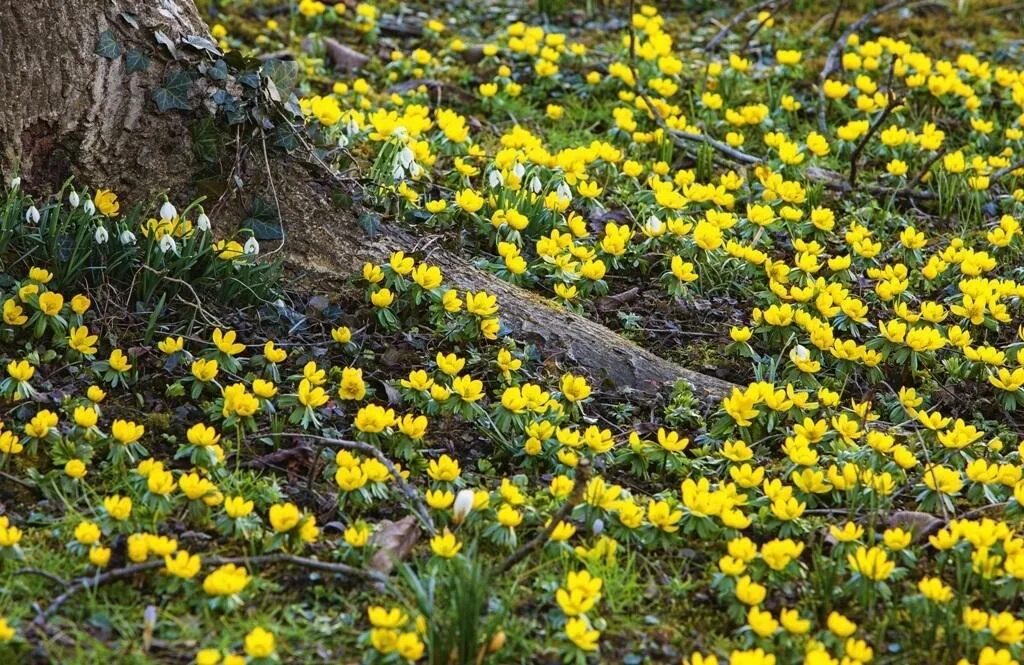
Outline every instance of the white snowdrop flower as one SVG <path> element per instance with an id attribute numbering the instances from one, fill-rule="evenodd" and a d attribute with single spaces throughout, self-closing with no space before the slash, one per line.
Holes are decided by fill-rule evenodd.
<path id="1" fill-rule="evenodd" d="M 160 216 L 162 221 L 170 221 L 177 217 L 177 212 L 175 207 L 169 201 L 165 201 L 160 209 Z"/>
<path id="2" fill-rule="evenodd" d="M 564 181 L 557 187 L 556 192 L 559 198 L 563 200 L 567 200 L 571 201 L 572 195 L 571 191 L 568 185 Z"/>
<path id="3" fill-rule="evenodd" d="M 21 181 L 21 177 L 13 177 L 9 182 L 11 191 L 16 190 L 19 188 Z"/>
<path id="4" fill-rule="evenodd" d="M 408 169 L 415 160 L 415 153 L 406 145 L 398 154 L 398 161 L 404 168 Z"/>
<path id="5" fill-rule="evenodd" d="M 517 161 L 513 167 L 513 172 L 516 176 L 516 177 L 521 179 L 525 174 L 525 167 Z"/>
<path id="6" fill-rule="evenodd" d="M 87 215 L 91 216 L 95 214 L 96 210 L 95 205 L 91 199 L 92 198 L 86 198 L 83 206 L 83 210 Z"/>
<path id="7" fill-rule="evenodd" d="M 407 129 L 403 126 L 396 126 L 392 132 L 392 136 L 396 137 L 396 138 L 404 140 L 408 134 Z"/>
<path id="8" fill-rule="evenodd" d="M 101 245 L 107 243 L 109 238 L 109 234 L 106 228 L 102 226 L 98 226 L 95 231 L 94 236 L 95 243 Z"/>
<path id="9" fill-rule="evenodd" d="M 475 491 L 467 488 L 460 491 L 456 497 L 453 506 L 454 521 L 456 525 L 461 524 L 473 509 L 475 498 Z"/>
<path id="10" fill-rule="evenodd" d="M 503 183 L 503 178 L 501 174 L 498 170 L 491 170 L 489 174 L 489 187 L 494 188 L 500 187 Z"/>
<path id="11" fill-rule="evenodd" d="M 531 179 L 530 183 L 530 187 L 531 191 L 535 194 L 539 194 L 542 190 L 543 186 L 539 178 L 535 174 Z"/>
<path id="12" fill-rule="evenodd" d="M 35 224 L 39 223 L 40 219 L 40 214 L 38 210 L 35 206 L 30 206 L 25 214 L 25 221 L 31 224 Z"/>
<path id="13" fill-rule="evenodd" d="M 645 227 L 646 232 L 650 235 L 658 235 L 662 232 L 664 225 L 662 221 L 656 216 L 652 215 L 647 221 Z"/>
<path id="14" fill-rule="evenodd" d="M 136 237 L 130 230 L 124 229 L 119 235 L 119 240 L 122 245 L 136 245 Z"/>
<path id="15" fill-rule="evenodd" d="M 350 118 L 345 127 L 345 131 L 348 136 L 352 136 L 359 132 L 359 128 L 355 120 Z"/>
<path id="16" fill-rule="evenodd" d="M 245 243 L 243 247 L 244 253 L 248 255 L 254 255 L 259 253 L 260 247 L 258 242 L 255 237 L 250 237 Z"/>
<path id="17" fill-rule="evenodd" d="M 169 234 L 165 234 L 159 241 L 159 247 L 163 253 L 172 252 L 177 253 L 177 244 L 173 237 Z"/>
<path id="18" fill-rule="evenodd" d="M 418 178 L 422 175 L 423 171 L 422 167 L 417 163 L 413 162 L 409 168 L 409 172 L 410 176 L 414 178 Z"/>
<path id="19" fill-rule="evenodd" d="M 797 359 L 801 361 L 805 361 L 810 359 L 810 354 L 809 350 L 805 347 L 801 345 L 796 345 L 792 352 L 793 356 Z"/>
<path id="20" fill-rule="evenodd" d="M 343 133 L 338 136 L 337 143 L 338 147 L 344 149 L 349 145 L 349 137 Z"/>
<path id="21" fill-rule="evenodd" d="M 75 191 L 73 189 L 69 195 L 69 204 L 74 208 L 78 208 L 81 202 L 79 194 Z"/>
<path id="22" fill-rule="evenodd" d="M 401 181 L 405 175 L 405 171 L 401 165 L 396 163 L 393 170 L 392 176 L 395 181 Z"/>
<path id="23" fill-rule="evenodd" d="M 600 535 L 604 530 L 605 525 L 602 519 L 599 518 L 594 521 L 592 530 L 594 535 Z"/>
<path id="24" fill-rule="evenodd" d="M 205 213 L 201 213 L 198 217 L 196 221 L 196 225 L 199 230 L 204 232 L 208 232 L 211 228 L 211 222 L 209 218 Z"/>

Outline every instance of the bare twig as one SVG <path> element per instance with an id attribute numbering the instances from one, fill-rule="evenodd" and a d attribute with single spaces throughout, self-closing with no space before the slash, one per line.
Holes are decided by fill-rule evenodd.
<path id="1" fill-rule="evenodd" d="M 559 510 L 551 517 L 546 528 L 532 539 L 522 545 L 499 565 L 496 572 L 500 575 L 506 572 L 525 558 L 532 552 L 541 547 L 547 542 L 558 525 L 567 518 L 574 508 L 582 501 L 585 489 L 589 479 L 590 461 L 586 458 L 581 458 L 576 468 L 576 475 L 573 490 Z"/>
<path id="2" fill-rule="evenodd" d="M 819 98 L 818 113 L 818 123 L 821 133 L 826 134 L 828 130 L 826 114 L 827 102 L 824 92 L 824 83 L 832 73 L 838 69 L 842 52 L 849 38 L 854 34 L 883 14 L 899 9 L 924 6 L 928 5 L 942 7 L 946 6 L 941 3 L 930 0 L 896 0 L 866 13 L 847 27 L 835 42 L 828 52 L 825 63 L 819 76 L 818 87 Z"/>
<path id="3" fill-rule="evenodd" d="M 710 53 L 715 51 L 722 40 L 723 40 L 732 32 L 733 28 L 744 20 L 749 16 L 755 13 L 774 5 L 777 0 L 763 0 L 763 1 L 750 6 L 735 14 L 721 29 L 704 47 L 705 52 Z"/>
<path id="4" fill-rule="evenodd" d="M 871 125 L 868 130 L 855 147 L 851 155 L 849 179 L 850 187 L 855 189 L 858 172 L 858 165 L 861 153 L 865 147 L 870 141 L 893 111 L 901 102 L 890 90 L 888 102 L 883 110 Z"/>
<path id="5" fill-rule="evenodd" d="M 402 476 L 393 462 L 388 458 L 376 447 L 366 443 L 303 433 L 268 433 L 267 436 L 277 436 L 291 438 L 299 438 L 322 442 L 330 445 L 360 452 L 373 457 L 386 467 L 395 480 L 402 492 L 412 504 L 425 528 L 431 533 L 436 533 L 436 528 L 423 500 L 420 495 Z"/>

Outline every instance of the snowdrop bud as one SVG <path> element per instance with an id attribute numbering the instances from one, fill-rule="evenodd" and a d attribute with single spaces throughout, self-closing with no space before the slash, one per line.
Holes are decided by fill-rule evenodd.
<path id="1" fill-rule="evenodd" d="M 409 166 L 409 172 L 410 176 L 414 178 L 418 178 L 422 175 L 423 171 L 422 167 L 418 163 L 414 162 Z"/>
<path id="2" fill-rule="evenodd" d="M 559 198 L 565 200 L 571 200 L 572 196 L 571 191 L 568 185 L 564 182 L 561 182 L 556 191 Z"/>
<path id="3" fill-rule="evenodd" d="M 10 181 L 10 188 L 12 191 L 18 189 L 20 185 L 21 181 L 21 177 L 13 177 Z"/>
<path id="4" fill-rule="evenodd" d="M 594 535 L 599 535 L 603 532 L 605 524 L 602 519 L 598 518 L 593 522 L 592 530 Z"/>
<path id="5" fill-rule="evenodd" d="M 337 143 L 338 147 L 343 149 L 349 145 L 349 140 L 348 136 L 343 133 L 338 136 Z"/>
<path id="6" fill-rule="evenodd" d="M 109 238 L 109 234 L 105 227 L 99 226 L 95 229 L 94 237 L 96 244 L 106 244 Z"/>
<path id="7" fill-rule="evenodd" d="M 34 205 L 28 208 L 25 214 L 25 221 L 31 224 L 35 224 L 39 223 L 40 219 L 40 214 L 38 210 Z"/>
<path id="8" fill-rule="evenodd" d="M 73 189 L 69 195 L 69 203 L 73 208 L 77 208 L 80 204 L 80 195 L 75 191 Z"/>
<path id="9" fill-rule="evenodd" d="M 91 199 L 92 198 L 86 198 L 83 206 L 83 210 L 87 215 L 91 215 L 95 214 L 96 210 L 95 205 Z"/>
<path id="10" fill-rule="evenodd" d="M 243 250 L 245 254 L 249 255 L 253 255 L 258 254 L 260 249 L 259 244 L 255 237 L 250 237 L 244 245 Z"/>
<path id="11" fill-rule="evenodd" d="M 456 525 L 461 524 L 472 510 L 475 502 L 475 494 L 473 489 L 462 489 L 457 495 L 453 507 L 454 521 Z"/>
<path id="12" fill-rule="evenodd" d="M 793 350 L 792 355 L 797 359 L 801 361 L 805 361 L 810 358 L 810 354 L 809 350 L 805 347 L 801 345 L 797 345 Z"/>
<path id="13" fill-rule="evenodd" d="M 646 223 L 646 230 L 649 235 L 655 236 L 660 234 L 664 227 L 662 221 L 656 216 L 651 216 Z"/>
<path id="14" fill-rule="evenodd" d="M 354 120 L 350 118 L 345 127 L 345 132 L 350 136 L 354 135 L 360 130 L 357 124 Z"/>
<path id="15" fill-rule="evenodd" d="M 405 175 L 405 171 L 401 165 L 396 163 L 393 170 L 392 176 L 395 181 L 399 181 L 403 179 Z"/>
<path id="16" fill-rule="evenodd" d="M 497 188 L 503 184 L 503 178 L 500 172 L 496 170 L 491 170 L 489 174 L 489 186 L 492 188 Z"/>
<path id="17" fill-rule="evenodd" d="M 543 188 L 542 184 L 540 180 L 537 176 L 533 176 L 530 182 L 530 187 L 531 191 L 535 194 L 539 194 Z"/>
<path id="18" fill-rule="evenodd" d="M 207 232 L 211 229 L 211 222 L 209 218 L 205 213 L 201 213 L 197 219 L 196 222 L 197 227 L 200 231 Z"/>
<path id="19" fill-rule="evenodd" d="M 177 246 L 173 237 L 169 234 L 165 234 L 160 240 L 159 247 L 163 253 L 172 252 L 177 253 Z"/>
<path id="20" fill-rule="evenodd" d="M 525 168 L 520 162 L 516 162 L 513 168 L 513 172 L 516 176 L 516 177 L 521 179 L 525 173 Z"/>
<path id="21" fill-rule="evenodd" d="M 176 209 L 169 201 L 165 201 L 160 209 L 160 214 L 161 220 L 168 221 L 172 220 L 177 217 L 177 213 Z"/>
<path id="22" fill-rule="evenodd" d="M 136 237 L 130 230 L 124 229 L 119 235 L 119 240 L 122 245 L 136 245 Z"/>

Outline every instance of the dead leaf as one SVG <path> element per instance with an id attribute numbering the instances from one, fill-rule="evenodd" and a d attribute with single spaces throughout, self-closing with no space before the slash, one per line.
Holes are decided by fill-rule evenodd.
<path id="1" fill-rule="evenodd" d="M 380 521 L 380 526 L 371 539 L 371 543 L 376 549 L 369 564 L 370 568 L 386 575 L 390 574 L 397 563 L 407 557 L 420 538 L 420 529 L 415 517 L 410 515 L 396 522 L 388 520 Z"/>
<path id="2" fill-rule="evenodd" d="M 328 56 L 331 61 L 337 70 L 355 71 L 364 67 L 370 61 L 369 57 L 345 45 L 330 37 L 326 37 L 323 41 Z"/>
<path id="3" fill-rule="evenodd" d="M 938 531 L 945 524 L 944 520 L 928 513 L 916 511 L 897 511 L 889 517 L 889 527 L 898 527 L 911 532 L 914 537 L 915 542 L 919 542 Z"/>

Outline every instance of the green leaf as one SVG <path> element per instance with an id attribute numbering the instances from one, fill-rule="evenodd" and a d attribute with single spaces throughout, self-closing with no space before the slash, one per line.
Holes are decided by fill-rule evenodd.
<path id="1" fill-rule="evenodd" d="M 268 222 L 253 218 L 249 218 L 243 223 L 243 227 L 251 229 L 255 238 L 260 241 L 279 241 L 283 239 L 283 231 L 279 223 L 273 222 Z"/>
<path id="2" fill-rule="evenodd" d="M 145 71 L 149 68 L 150 62 L 147 56 L 137 49 L 132 49 L 127 52 L 126 57 L 126 71 L 130 74 L 132 73 Z"/>
<path id="3" fill-rule="evenodd" d="M 263 64 L 262 72 L 273 83 L 282 97 L 286 97 L 297 83 L 298 75 L 298 66 L 296 62 L 292 60 L 271 59 Z"/>
<path id="4" fill-rule="evenodd" d="M 182 70 L 175 70 L 166 75 L 162 86 L 153 91 L 153 97 L 159 111 L 164 112 L 172 109 L 187 110 L 191 108 L 188 101 L 188 94 L 192 81 L 188 74 Z"/>
<path id="5" fill-rule="evenodd" d="M 359 217 L 358 222 L 361 227 L 371 239 L 375 238 L 379 234 L 381 226 L 381 221 L 380 216 L 370 212 L 366 212 Z"/>
<path id="6" fill-rule="evenodd" d="M 95 48 L 95 53 L 108 59 L 115 59 L 121 55 L 122 49 L 116 40 L 114 33 L 108 29 L 99 34 Z"/>

